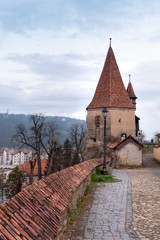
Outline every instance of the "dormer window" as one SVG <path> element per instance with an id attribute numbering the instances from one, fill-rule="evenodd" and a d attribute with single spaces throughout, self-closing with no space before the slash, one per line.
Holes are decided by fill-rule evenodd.
<path id="1" fill-rule="evenodd" d="M 135 106 L 136 102 L 136 99 L 131 99 L 132 102 Z"/>

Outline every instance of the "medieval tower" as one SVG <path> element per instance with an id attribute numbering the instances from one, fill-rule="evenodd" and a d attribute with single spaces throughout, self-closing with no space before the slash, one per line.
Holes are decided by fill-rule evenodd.
<path id="1" fill-rule="evenodd" d="M 108 112 L 106 126 L 106 134 L 107 144 L 120 141 L 121 139 L 126 137 L 130 135 L 136 138 L 136 123 L 138 127 L 139 118 L 135 118 L 136 102 L 137 98 L 134 93 L 132 85 L 130 81 L 129 82 L 127 90 L 125 88 L 118 66 L 115 58 L 114 53 L 110 44 L 104 65 L 93 99 L 87 107 L 87 150 L 95 149 L 96 148 L 100 149 L 103 145 L 104 120 L 102 114 L 102 109 L 107 106 Z"/>

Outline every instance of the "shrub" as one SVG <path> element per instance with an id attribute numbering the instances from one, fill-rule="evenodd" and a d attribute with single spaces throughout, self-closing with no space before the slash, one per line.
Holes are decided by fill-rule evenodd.
<path id="1" fill-rule="evenodd" d="M 92 174 L 92 179 L 91 177 L 93 183 L 94 182 L 118 182 L 121 180 L 116 179 L 112 174 L 111 172 L 106 175 L 102 175 L 101 173 L 101 169 L 99 167 L 96 169 L 96 173 L 94 174 Z"/>

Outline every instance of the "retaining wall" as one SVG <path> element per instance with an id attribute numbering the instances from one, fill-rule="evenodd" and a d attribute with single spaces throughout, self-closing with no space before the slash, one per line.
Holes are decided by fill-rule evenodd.
<path id="1" fill-rule="evenodd" d="M 89 183 L 92 172 L 97 166 L 102 165 L 102 159 L 92 159 L 79 164 L 74 166 L 53 174 L 39 181 L 34 182 L 33 184 L 27 187 L 22 191 L 4 204 L 0 205 L 0 239 L 19 240 L 21 239 L 26 240 L 45 240 L 58 239 L 65 229 L 66 224 L 69 217 L 70 212 L 74 209 L 79 198 L 84 192 L 86 187 Z"/>

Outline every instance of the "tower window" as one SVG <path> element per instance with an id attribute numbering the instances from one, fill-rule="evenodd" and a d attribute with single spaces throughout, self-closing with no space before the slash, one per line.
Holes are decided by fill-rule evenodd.
<path id="1" fill-rule="evenodd" d="M 95 123 L 97 129 L 100 125 L 100 116 L 96 116 L 95 119 Z"/>
<path id="2" fill-rule="evenodd" d="M 123 140 L 127 137 L 126 133 L 122 133 L 121 136 L 121 140 Z"/>

